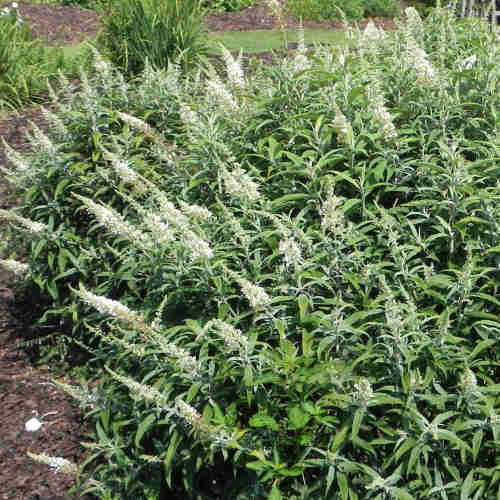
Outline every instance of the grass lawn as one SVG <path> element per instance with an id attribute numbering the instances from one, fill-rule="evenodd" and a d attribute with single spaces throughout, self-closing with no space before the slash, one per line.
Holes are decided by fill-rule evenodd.
<path id="1" fill-rule="evenodd" d="M 208 35 L 208 42 L 215 47 L 218 43 L 222 43 L 229 51 L 237 51 L 241 50 L 245 53 L 252 54 L 272 50 L 278 50 L 284 48 L 283 34 L 279 31 L 257 30 L 259 31 L 237 32 L 224 32 L 212 33 Z M 336 45 L 341 45 L 347 42 L 345 32 L 341 30 L 313 29 L 305 29 L 305 38 L 306 44 L 321 43 Z M 292 43 L 297 41 L 297 31 L 287 31 L 287 41 Z"/>

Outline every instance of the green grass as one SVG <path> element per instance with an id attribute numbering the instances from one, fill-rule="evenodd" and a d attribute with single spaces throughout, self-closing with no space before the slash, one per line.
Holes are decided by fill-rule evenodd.
<path id="1" fill-rule="evenodd" d="M 274 50 L 278 50 L 283 48 L 283 42 L 282 33 L 279 31 L 257 30 L 259 31 L 237 32 L 221 32 L 208 35 L 209 43 L 215 47 L 212 50 L 216 51 L 217 44 L 222 43 L 229 51 L 239 51 L 240 49 L 245 53 L 256 53 Z M 341 45 L 346 43 L 346 39 L 345 32 L 340 30 L 314 29 L 305 29 L 305 36 L 306 44 L 315 43 L 326 43 L 334 45 Z M 288 42 L 297 42 L 297 31 L 288 31 L 287 36 Z"/>

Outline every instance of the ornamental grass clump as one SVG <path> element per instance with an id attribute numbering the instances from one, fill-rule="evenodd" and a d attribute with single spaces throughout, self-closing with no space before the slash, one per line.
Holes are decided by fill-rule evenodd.
<path id="1" fill-rule="evenodd" d="M 203 10 L 200 0 L 117 0 L 111 2 L 103 21 L 104 29 L 99 39 L 100 44 L 115 64 L 131 75 L 137 74 L 143 70 L 147 62 L 158 68 L 166 68 L 171 60 L 176 59 L 186 65 L 193 64 L 199 56 L 207 51 L 201 36 L 201 32 L 203 17 Z"/>
<path id="2" fill-rule="evenodd" d="M 147 67 L 142 80 L 104 82 L 101 75 L 92 76 L 79 92 L 63 101 L 60 116 L 64 124 L 52 156 L 41 150 L 27 156 L 16 153 L 9 167 L 28 188 L 18 212 L 1 212 L 30 243 L 28 280 L 50 304 L 45 321 L 54 328 L 63 321 L 66 336 L 89 351 L 83 388 L 63 388 L 88 403 L 88 386 L 95 387 L 87 417 L 96 427 L 88 446 L 93 455 L 76 471 L 81 487 L 101 498 L 299 499 L 414 498 L 494 498 L 499 495 L 497 458 L 500 445 L 499 316 L 500 218 L 498 172 L 500 98 L 497 67 L 490 62 L 499 49 L 494 35 L 478 23 L 472 33 L 452 24 L 447 13 L 438 9 L 426 22 L 408 10 L 408 22 L 393 34 L 353 32 L 357 39 L 335 56 L 320 46 L 304 65 L 291 60 L 244 75 L 227 56 L 226 80 L 211 67 L 189 73 Z M 417 45 L 432 74 L 410 64 L 409 39 Z M 26 163 L 38 170 L 35 178 L 26 173 Z M 460 63 L 475 55 L 472 68 Z M 211 92 L 221 82 L 225 92 Z"/>

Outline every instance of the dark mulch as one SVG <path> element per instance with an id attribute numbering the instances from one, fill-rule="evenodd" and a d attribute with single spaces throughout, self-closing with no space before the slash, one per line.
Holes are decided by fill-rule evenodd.
<path id="1" fill-rule="evenodd" d="M 100 18 L 99 14 L 91 10 L 67 6 L 61 6 L 50 4 L 39 4 L 19 3 L 19 10 L 23 19 L 29 26 L 36 37 L 42 40 L 49 45 L 65 45 L 83 42 L 95 36 L 100 27 Z"/>
<path id="2" fill-rule="evenodd" d="M 207 30 L 211 32 L 222 31 L 245 31 L 279 29 L 280 27 L 276 19 L 272 14 L 271 10 L 267 7 L 265 2 L 259 2 L 240 12 L 230 12 L 214 15 L 208 15 L 205 19 L 205 26 Z M 305 21 L 303 24 L 304 28 L 343 29 L 344 25 L 341 23 L 328 21 L 322 22 Z M 290 14 L 285 13 L 282 18 L 282 22 L 287 29 L 295 29 L 299 27 L 299 20 Z M 381 18 L 373 18 L 372 21 L 378 26 L 388 29 L 394 29 L 395 25 L 391 19 Z M 365 26 L 370 20 L 366 19 L 359 26 Z"/>
<path id="3" fill-rule="evenodd" d="M 51 381 L 55 376 L 47 366 L 35 366 L 32 349 L 17 346 L 27 339 L 30 326 L 25 319 L 31 316 L 30 297 L 24 297 L 24 302 L 15 301 L 11 288 L 12 276 L 0 267 L 0 427 L 2 431 L 0 454 L 0 500 L 76 500 L 81 495 L 70 495 L 66 493 L 73 485 L 74 479 L 35 462 L 27 456 L 27 452 L 65 458 L 79 464 L 86 459 L 87 452 L 80 443 L 90 439 L 85 435 L 91 432 L 90 427 L 83 425 L 81 412 L 75 407 L 72 399 L 56 388 Z M 46 125 L 38 108 L 24 109 L 22 114 L 12 114 L 0 122 L 0 135 L 14 148 L 19 151 L 30 150 L 24 134 L 32 120 L 45 130 Z M 18 202 L 0 178 L 0 208 L 10 208 Z M 33 432 L 26 431 L 25 423 L 34 417 L 45 423 L 39 431 Z M 3 149 L 0 153 L 0 164 L 6 165 Z"/>
<path id="4" fill-rule="evenodd" d="M 47 367 L 41 367 L 32 362 L 29 351 L 17 348 L 16 344 L 26 338 L 26 326 L 17 319 L 29 313 L 29 304 L 14 304 L 12 291 L 9 287 L 11 276 L 0 269 L 0 426 L 2 433 L 0 452 L 0 500 L 65 500 L 81 498 L 75 495 L 70 496 L 65 493 L 72 484 L 71 479 L 29 459 L 25 452 L 63 457 L 75 462 L 82 462 L 86 452 L 79 442 L 87 440 L 81 414 L 72 404 L 71 399 L 49 383 L 53 376 Z M 99 14 L 93 11 L 72 7 L 65 7 L 48 4 L 36 4 L 20 3 L 21 14 L 36 36 L 51 45 L 62 45 L 76 43 L 94 37 L 99 29 Z M 268 8 L 262 4 L 253 6 L 241 12 L 207 16 L 205 26 L 208 31 L 245 31 L 261 29 L 277 29 L 276 22 Z M 13 147 L 20 152 L 29 150 L 25 135 L 30 120 L 46 128 L 38 108 L 27 108 L 18 113 L 13 113 L 0 121 L 0 135 Z M 0 209 L 13 206 L 17 202 L 9 193 L 6 185 L 0 176 Z M 38 432 L 25 431 L 25 422 L 35 416 L 46 422 Z M 317 27 L 339 29 L 343 26 L 332 23 L 305 23 L 305 27 Z M 390 20 L 375 20 L 377 24 L 389 30 L 395 25 Z M 297 20 L 290 16 L 285 17 L 286 26 L 292 29 L 298 26 Z M 274 58 L 271 54 L 264 54 L 259 57 L 272 64 Z M 0 146 L 0 165 L 7 164 Z"/>

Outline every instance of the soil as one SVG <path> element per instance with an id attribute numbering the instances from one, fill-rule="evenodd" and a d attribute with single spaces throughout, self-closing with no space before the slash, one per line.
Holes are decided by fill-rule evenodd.
<path id="1" fill-rule="evenodd" d="M 17 344 L 26 338 L 26 314 L 29 310 L 29 304 L 21 304 L 14 299 L 11 276 L 0 268 L 0 425 L 2 432 L 0 451 L 0 500 L 65 500 L 81 498 L 91 498 L 65 493 L 72 485 L 72 479 L 32 460 L 26 455 L 27 451 L 37 454 L 62 457 L 78 463 L 85 459 L 86 451 L 80 443 L 89 440 L 85 435 L 91 431 L 82 422 L 82 416 L 69 397 L 55 388 L 51 381 L 56 375 L 46 366 L 40 366 L 29 350 L 20 348 Z M 49 45 L 64 45 L 76 43 L 96 37 L 100 26 L 99 14 L 94 11 L 73 7 L 39 4 L 19 3 L 20 13 L 35 35 Z M 261 29 L 277 29 L 276 20 L 264 4 L 258 4 L 239 12 L 210 15 L 205 18 L 206 31 L 245 31 Z M 31 121 L 37 123 L 42 129 L 46 126 L 39 110 L 35 107 L 11 113 L 0 121 L 0 135 L 17 151 L 29 151 L 29 146 L 24 135 Z M 9 208 L 17 203 L 0 177 L 0 208 Z M 39 431 L 31 432 L 25 430 L 25 423 L 34 416 L 44 423 Z M 342 25 L 331 23 L 307 23 L 303 26 L 313 28 L 343 29 Z M 395 25 L 389 19 L 373 19 L 376 24 L 391 30 Z M 288 29 L 298 27 L 297 19 L 287 15 L 284 19 Z M 0 165 L 7 165 L 3 150 L 0 146 Z M 261 58 L 272 63 L 274 55 L 264 54 Z"/>

